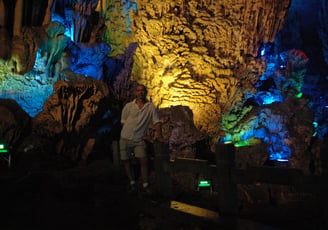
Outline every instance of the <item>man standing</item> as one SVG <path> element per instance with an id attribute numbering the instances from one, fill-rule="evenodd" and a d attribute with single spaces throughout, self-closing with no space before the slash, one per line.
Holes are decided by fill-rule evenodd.
<path id="1" fill-rule="evenodd" d="M 125 170 L 128 177 L 130 181 L 130 192 L 136 191 L 136 179 L 132 169 L 130 161 L 132 154 L 139 159 L 141 167 L 141 174 L 143 185 L 143 191 L 147 193 L 149 192 L 148 172 L 148 166 L 146 150 L 146 145 L 144 139 L 150 122 L 152 122 L 156 128 L 155 139 L 162 140 L 161 124 L 158 116 L 157 111 L 154 105 L 146 99 L 147 91 L 146 87 L 144 85 L 138 84 L 136 94 L 136 98 L 132 101 L 125 105 L 122 111 L 121 120 L 122 126 L 120 142 L 120 155 L 121 159 L 124 163 Z"/>

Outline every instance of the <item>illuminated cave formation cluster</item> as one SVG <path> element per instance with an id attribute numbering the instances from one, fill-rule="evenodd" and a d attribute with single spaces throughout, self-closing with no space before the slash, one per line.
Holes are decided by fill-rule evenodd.
<path id="1" fill-rule="evenodd" d="M 288 129 L 292 129 L 290 122 L 289 113 L 283 110 L 284 104 L 289 104 L 291 98 L 301 98 L 303 94 L 301 90 L 306 71 L 305 66 L 308 61 L 308 57 L 302 52 L 297 50 L 293 50 L 278 54 L 267 54 L 263 48 L 262 56 L 265 57 L 267 65 L 266 71 L 259 79 L 255 86 L 257 90 L 255 94 L 246 93 L 243 105 L 238 107 L 233 107 L 229 113 L 223 115 L 223 128 L 227 133 L 221 140 L 222 143 L 233 142 L 237 146 L 247 146 L 260 143 L 259 139 L 268 145 L 268 149 L 270 154 L 270 159 L 274 160 L 287 161 L 291 155 L 291 149 L 286 143 L 290 136 Z"/>
<path id="2" fill-rule="evenodd" d="M 315 133 L 322 139 L 327 133 L 324 111 L 327 101 L 326 97 L 311 90 L 308 81 L 305 86 L 308 57 L 301 51 L 296 49 L 282 52 L 275 52 L 274 47 L 281 45 L 275 41 L 275 36 L 282 27 L 291 2 L 288 0 L 277 3 L 273 1 L 220 1 L 220 4 L 215 1 L 146 1 L 142 0 L 128 1 L 98 1 L 94 0 L 56 1 L 48 0 L 49 5 L 38 13 L 40 21 L 31 21 L 30 25 L 20 24 L 0 18 L 0 48 L 6 48 L 0 51 L 1 57 L 0 62 L 1 98 L 11 98 L 16 100 L 31 117 L 37 116 L 43 109 L 43 105 L 53 92 L 53 84 L 60 80 L 70 81 L 79 80 L 87 76 L 105 82 L 115 97 L 123 103 L 131 97 L 128 91 L 136 80 L 148 86 L 150 98 L 159 109 L 168 109 L 177 106 L 185 106 L 191 109 L 196 127 L 216 140 L 224 142 L 232 141 L 237 147 L 263 142 L 267 145 L 271 160 L 287 160 L 295 153 L 295 157 L 311 145 L 309 138 Z M 288 108 L 294 106 L 302 106 L 298 111 L 307 114 L 303 120 Z M 0 13 L 8 16 L 8 6 L 0 0 Z M 32 15 L 19 14 L 19 8 L 14 13 L 31 19 Z M 12 42 L 12 50 L 8 50 L 4 44 Z M 307 86 L 307 98 L 302 97 Z M 309 96 L 320 100 L 311 100 Z M 314 114 L 311 118 L 311 109 Z"/>

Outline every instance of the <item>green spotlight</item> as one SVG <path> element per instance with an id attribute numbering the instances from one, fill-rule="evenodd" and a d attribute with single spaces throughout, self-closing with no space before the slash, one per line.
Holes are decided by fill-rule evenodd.
<path id="1" fill-rule="evenodd" d="M 7 153 L 8 151 L 8 150 L 5 145 L 5 144 L 0 143 L 0 153 Z"/>
<path id="2" fill-rule="evenodd" d="M 198 187 L 200 188 L 204 188 L 211 187 L 211 182 L 207 180 L 200 180 L 198 183 Z"/>
<path id="3" fill-rule="evenodd" d="M 243 147 L 251 145 L 246 141 L 241 141 L 239 142 L 234 144 L 234 146 L 238 148 L 239 147 Z"/>
<path id="4" fill-rule="evenodd" d="M 298 93 L 296 96 L 297 98 L 301 98 L 302 96 L 302 92 Z"/>

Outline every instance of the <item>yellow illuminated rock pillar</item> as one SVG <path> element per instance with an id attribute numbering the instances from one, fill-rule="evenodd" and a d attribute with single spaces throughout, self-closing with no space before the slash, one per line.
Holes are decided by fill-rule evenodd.
<path id="1" fill-rule="evenodd" d="M 104 13 L 104 11 L 107 7 L 107 5 L 106 1 L 100 0 L 99 0 L 96 8 L 96 9 L 94 10 L 99 12 L 102 17 Z"/>

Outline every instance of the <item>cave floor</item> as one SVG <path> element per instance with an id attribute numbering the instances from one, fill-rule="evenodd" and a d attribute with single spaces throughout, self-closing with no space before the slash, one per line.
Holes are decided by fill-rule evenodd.
<path id="1" fill-rule="evenodd" d="M 294 204 L 287 207 L 272 207 L 264 206 L 250 207 L 244 206 L 239 218 L 231 220 L 218 218 L 214 220 L 199 217 L 178 211 L 170 208 L 170 200 L 155 193 L 151 196 L 132 195 L 127 193 L 126 185 L 127 181 L 123 168 L 114 169 L 109 159 L 104 159 L 90 164 L 60 171 L 37 171 L 21 174 L 0 164 L 0 193 L 1 197 L 0 230 L 25 229 L 77 229 L 81 230 L 88 229 L 98 230 L 107 229 L 180 229 L 207 229 L 266 230 L 273 229 L 323 229 L 318 222 L 315 212 L 315 206 Z M 216 212 L 215 196 L 189 194 L 173 194 L 174 199 L 183 202 L 193 204 L 199 203 L 204 208 L 210 209 Z"/>

